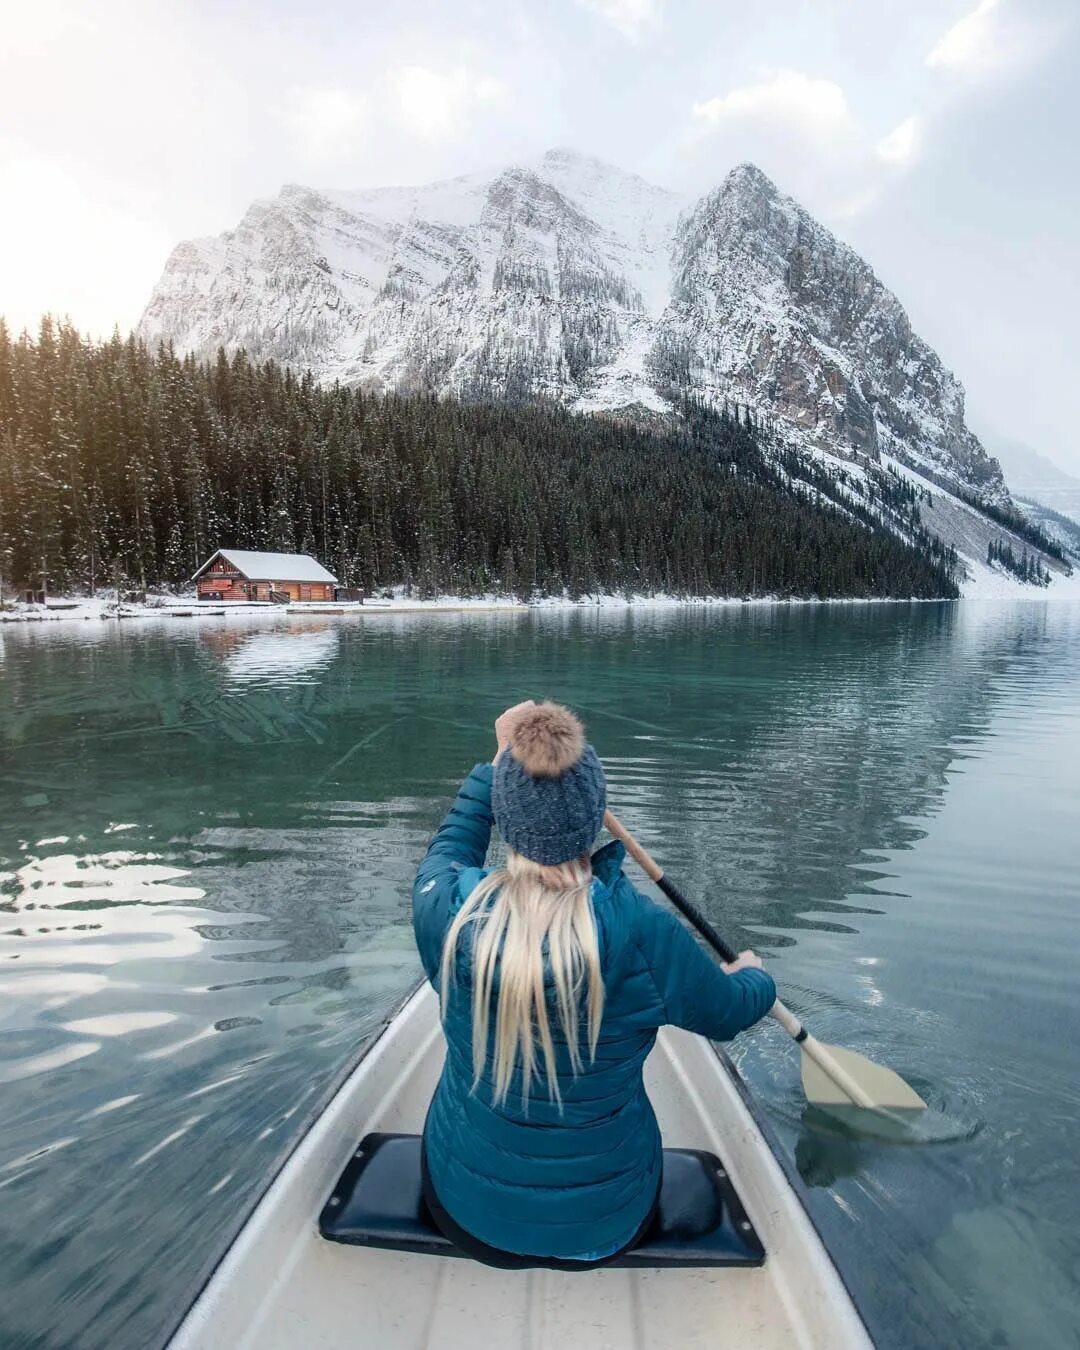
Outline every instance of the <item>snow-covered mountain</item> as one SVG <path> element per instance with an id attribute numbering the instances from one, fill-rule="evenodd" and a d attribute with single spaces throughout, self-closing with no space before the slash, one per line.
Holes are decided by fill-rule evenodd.
<path id="1" fill-rule="evenodd" d="M 953 494 L 1001 506 L 1010 501 L 1000 467 L 965 424 L 963 387 L 913 329 L 901 305 L 862 259 L 750 164 L 740 165 L 712 192 L 694 202 L 575 151 L 553 150 L 536 161 L 423 186 L 349 192 L 286 186 L 276 199 L 254 203 L 234 232 L 180 244 L 174 251 L 141 319 L 142 338 L 171 340 L 180 352 L 211 356 L 221 347 L 310 369 L 318 379 L 468 398 L 552 398 L 577 411 L 668 413 L 682 395 L 749 406 L 787 442 L 834 468 L 838 459 L 857 476 L 884 465 L 950 498 L 966 554 L 975 562 L 985 559 L 988 531 L 975 529 Z M 952 527 L 940 511 L 933 527 L 950 543 Z"/>
<path id="2" fill-rule="evenodd" d="M 550 396 L 582 410 L 667 407 L 675 390 L 746 403 L 781 422 L 806 445 L 876 458 L 880 449 L 959 479 L 979 495 L 1001 496 L 1002 474 L 964 424 L 963 391 L 932 350 L 914 334 L 902 307 L 862 260 L 751 165 L 736 167 L 718 189 L 694 203 L 608 165 L 569 151 L 551 151 L 537 162 L 421 187 L 348 192 L 286 187 L 274 201 L 254 203 L 235 232 L 177 246 L 151 299 L 139 330 L 146 339 L 170 338 L 180 351 L 211 355 L 219 346 L 309 367 L 320 378 L 462 396 Z"/>
<path id="3" fill-rule="evenodd" d="M 930 347 L 915 334 L 902 307 L 864 261 L 751 165 L 741 165 L 681 219 L 675 236 L 672 295 L 658 325 L 657 353 L 666 372 L 679 384 L 715 400 L 727 394 L 772 411 L 808 444 L 844 454 L 856 451 L 876 460 L 883 451 L 917 469 L 926 467 L 962 484 L 980 498 L 1001 500 L 1006 494 L 1000 468 L 965 425 L 963 389 Z"/>
<path id="4" fill-rule="evenodd" d="M 1069 474 L 1047 457 L 1021 441 L 1001 436 L 988 437 L 987 440 L 1007 476 L 1011 494 L 1018 507 L 1047 535 L 1067 551 L 1074 559 L 1080 556 L 1080 479 Z"/>
<path id="5" fill-rule="evenodd" d="M 218 238 L 182 244 L 175 250 L 145 312 L 140 331 L 146 339 L 170 338 L 181 351 L 212 354 L 219 345 L 308 367 L 320 378 L 364 383 L 379 388 L 478 396 L 549 395 L 575 406 L 607 385 L 615 402 L 663 405 L 640 367 L 668 294 L 672 238 L 683 199 L 611 167 L 568 152 L 551 152 L 535 164 L 418 187 L 342 193 L 287 186 L 275 200 L 253 204 L 236 230 Z M 620 390 L 615 364 L 636 348 L 640 379 Z"/>
<path id="6" fill-rule="evenodd" d="M 998 437 L 993 442 L 994 453 L 1006 472 L 1011 489 L 1015 495 L 1069 517 L 1080 525 L 1080 479 L 1066 472 L 1046 456 L 1020 441 Z"/>

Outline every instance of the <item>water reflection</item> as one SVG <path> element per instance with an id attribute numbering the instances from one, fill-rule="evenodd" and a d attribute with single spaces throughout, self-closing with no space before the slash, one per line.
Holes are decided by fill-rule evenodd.
<path id="1" fill-rule="evenodd" d="M 1077 1093 L 1044 1019 L 1075 1021 L 1075 985 L 1053 957 L 1070 798 L 1020 797 L 995 810 L 995 792 L 1041 755 L 1036 781 L 1067 762 L 1075 712 L 1077 615 L 1038 606 L 1007 610 L 930 606 L 399 617 L 170 628 L 7 634 L 0 690 L 0 1184 L 0 1344 L 149 1345 L 190 1277 L 288 1143 L 311 1098 L 372 1032 L 417 974 L 407 906 L 412 869 L 451 792 L 472 762 L 489 754 L 492 719 L 513 698 L 551 693 L 583 709 L 610 774 L 612 804 L 731 939 L 764 947 L 786 992 L 818 1034 L 892 1064 L 931 1100 L 933 1127 L 917 1149 L 854 1136 L 806 1111 L 797 1089 L 797 1053 L 763 1028 L 739 1053 L 850 1279 L 868 1292 L 882 1345 L 925 1345 L 906 1308 L 939 1297 L 908 1256 L 945 1242 L 959 1210 L 984 1209 L 1024 1153 L 1023 1177 L 1049 1222 L 1080 1186 L 1048 1160 L 1067 1157 Z M 1002 1048 L 1000 1020 L 976 975 L 1010 959 L 1002 920 L 1008 893 L 1026 895 L 1025 924 L 1049 951 L 1010 1006 L 1016 1036 L 1043 1056 Z M 948 817 L 983 758 L 1005 754 L 1005 768 L 976 794 L 981 817 Z M 1039 849 L 987 864 L 983 856 L 1015 827 Z M 1053 731 L 1040 741 L 1018 710 L 1019 689 Z M 1036 870 L 1046 882 L 1037 900 L 1024 885 Z M 34 1212 L 36 1237 L 10 1216 Z M 1019 1102 L 1040 1101 L 1037 1130 Z M 147 1176 L 160 1203 L 146 1205 Z M 1047 1259 L 1069 1261 L 1068 1243 Z"/>
<path id="2" fill-rule="evenodd" d="M 839 1179 L 855 1175 L 865 1163 L 867 1154 L 866 1139 L 859 1133 L 845 1129 L 827 1114 L 811 1104 L 803 1109 L 800 1131 L 795 1146 L 794 1161 L 800 1177 L 807 1186 L 832 1188 Z"/>
<path id="3" fill-rule="evenodd" d="M 292 626 L 285 632 L 246 634 L 229 630 L 203 633 L 203 642 L 221 658 L 229 683 L 239 685 L 255 685 L 270 688 L 288 688 L 311 682 L 333 662 L 339 648 L 340 628 L 327 622 L 309 622 Z"/>
<path id="4" fill-rule="evenodd" d="M 200 887 L 175 885 L 179 879 L 190 875 L 186 869 L 166 865 L 157 860 L 161 855 L 116 850 L 97 854 L 53 854 L 32 858 L 11 874 L 14 912 L 59 908 L 100 908 L 112 905 L 179 903 L 201 900 L 205 893 Z M 59 836 L 54 840 L 40 840 L 37 847 L 70 842 L 66 836 Z"/>

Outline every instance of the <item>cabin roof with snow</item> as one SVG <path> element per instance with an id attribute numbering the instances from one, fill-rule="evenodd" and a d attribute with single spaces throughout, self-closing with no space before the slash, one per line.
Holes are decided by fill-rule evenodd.
<path id="1" fill-rule="evenodd" d="M 218 549 L 198 569 L 190 580 L 195 581 L 207 571 L 218 557 L 225 559 L 247 580 L 311 582 L 337 584 L 338 579 L 309 555 L 264 552 L 230 549 Z"/>

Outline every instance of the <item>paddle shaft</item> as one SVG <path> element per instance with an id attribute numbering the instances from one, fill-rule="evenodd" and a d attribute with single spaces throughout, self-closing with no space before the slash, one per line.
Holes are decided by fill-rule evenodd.
<path id="1" fill-rule="evenodd" d="M 728 945 L 702 913 L 668 879 L 653 858 L 609 810 L 605 812 L 604 823 L 609 832 L 623 843 L 629 853 L 644 871 L 720 955 L 725 962 L 735 962 L 738 954 Z"/>
<path id="2" fill-rule="evenodd" d="M 737 961 L 737 953 L 722 938 L 704 915 L 669 881 L 660 867 L 645 849 L 609 810 L 605 812 L 604 823 L 609 832 L 623 843 L 627 851 L 674 905 L 694 926 L 725 962 Z M 811 1035 L 793 1012 L 777 998 L 770 1010 L 770 1014 L 835 1084 L 857 1105 L 873 1108 L 875 1104 L 872 1098 L 835 1058 L 829 1053 L 828 1048 Z"/>

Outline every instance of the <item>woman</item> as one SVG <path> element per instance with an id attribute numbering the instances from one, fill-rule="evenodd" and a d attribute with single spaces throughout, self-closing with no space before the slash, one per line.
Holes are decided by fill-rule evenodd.
<path id="1" fill-rule="evenodd" d="M 586 1269 L 613 1259 L 642 1238 L 653 1216 L 661 1177 L 662 1152 L 658 1126 L 643 1086 L 642 1069 L 660 1026 L 671 1023 L 718 1040 L 728 1040 L 763 1017 L 776 998 L 774 982 L 750 950 L 723 968 L 706 955 L 678 918 L 637 892 L 620 870 L 625 850 L 617 841 L 588 856 L 607 805 L 603 769 L 576 716 L 556 704 L 526 702 L 506 711 L 495 724 L 497 751 L 494 762 L 473 768 L 429 848 L 414 885 L 414 929 L 425 971 L 440 995 L 448 1056 L 423 1131 L 425 1200 L 439 1228 L 466 1253 L 497 1267 Z M 507 846 L 507 867 L 490 873 L 482 870 L 494 820 Z"/>

